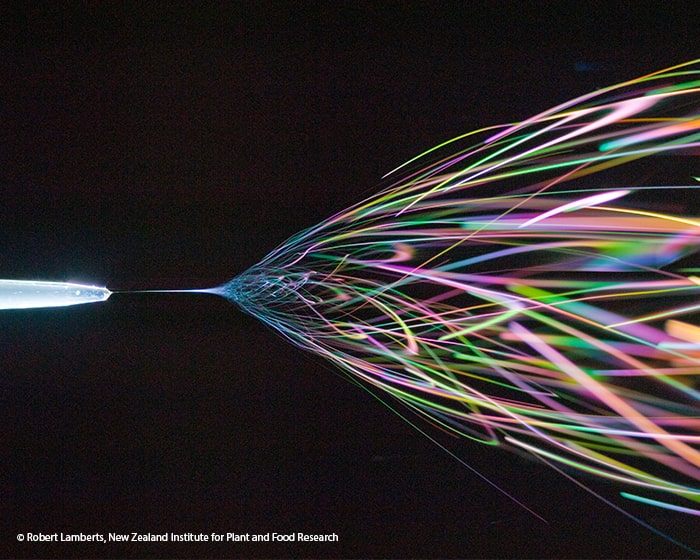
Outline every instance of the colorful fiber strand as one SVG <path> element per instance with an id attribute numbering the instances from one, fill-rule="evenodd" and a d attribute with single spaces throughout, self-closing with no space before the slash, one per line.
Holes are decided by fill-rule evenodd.
<path id="1" fill-rule="evenodd" d="M 260 262 L 223 287 L 224 295 L 299 347 L 320 355 L 371 387 L 380 389 L 449 434 L 524 451 L 571 472 L 578 470 L 620 483 L 627 499 L 700 516 L 700 271 L 697 259 L 700 242 L 698 158 L 700 151 L 700 61 L 694 61 L 594 92 L 515 124 L 488 128 L 456 138 L 417 157 L 387 176 L 405 175 L 374 196 L 289 239 Z"/>

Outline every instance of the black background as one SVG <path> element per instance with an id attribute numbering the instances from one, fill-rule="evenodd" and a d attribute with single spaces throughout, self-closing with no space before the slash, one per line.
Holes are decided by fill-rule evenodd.
<path id="1" fill-rule="evenodd" d="M 518 120 L 585 92 L 697 57 L 699 8 L 695 2 L 556 2 L 292 3 L 89 3 L 0 6 L 0 277 L 91 282 L 115 289 L 212 287 L 255 263 L 285 238 L 372 192 L 384 172 L 438 142 L 476 127 Z M 2 312 L 0 326 L 0 556 L 27 557 L 683 557 L 689 553 L 661 539 L 545 467 L 475 443 L 451 441 L 450 448 L 473 467 L 547 519 L 544 524 L 473 474 L 381 404 L 312 356 L 305 355 L 224 300 L 205 295 L 115 295 L 105 304 L 51 310 Z M 18 544 L 16 533 L 95 532 L 336 532 L 339 544 Z M 699 545 L 697 520 L 629 504 L 629 509 L 690 544 Z M 616 488 L 587 481 L 606 496 L 614 496 Z"/>

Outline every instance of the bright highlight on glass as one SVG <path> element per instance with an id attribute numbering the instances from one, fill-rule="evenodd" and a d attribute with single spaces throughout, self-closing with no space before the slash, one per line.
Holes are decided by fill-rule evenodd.
<path id="1" fill-rule="evenodd" d="M 106 301 L 112 293 L 107 288 L 66 282 L 53 282 L 26 280 L 0 280 L 0 309 L 21 309 L 45 307 L 58 307 Z"/>

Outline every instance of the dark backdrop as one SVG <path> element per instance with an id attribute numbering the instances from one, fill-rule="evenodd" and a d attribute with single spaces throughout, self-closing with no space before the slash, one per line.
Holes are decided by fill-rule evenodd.
<path id="1" fill-rule="evenodd" d="M 3 3 L 0 10 L 0 277 L 84 281 L 116 289 L 209 287 L 221 283 L 250 266 L 287 237 L 372 192 L 384 172 L 436 143 L 476 127 L 521 119 L 580 94 L 698 56 L 698 9 L 695 2 L 516 2 L 320 3 L 50 3 L 29 8 Z M 542 466 L 468 441 L 450 445 L 467 463 L 549 520 L 543 523 L 492 488 L 340 374 L 299 351 L 224 300 L 210 295 L 115 295 L 104 305 L 0 314 L 0 555 L 7 557 L 446 557 L 678 557 L 687 555 Z M 338 544 L 45 544 L 16 542 L 17 533 L 124 532 L 336 532 Z M 684 516 L 629 506 L 631 510 L 697 546 L 698 523 Z M 613 496 L 616 488 L 593 484 L 597 490 Z"/>

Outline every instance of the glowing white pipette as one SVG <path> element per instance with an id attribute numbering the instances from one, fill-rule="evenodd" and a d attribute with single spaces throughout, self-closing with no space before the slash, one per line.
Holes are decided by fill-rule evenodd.
<path id="1" fill-rule="evenodd" d="M 54 307 L 60 307 L 83 304 L 104 302 L 114 293 L 139 293 L 158 292 L 167 293 L 171 292 L 208 293 L 223 296 L 222 288 L 171 290 L 133 290 L 112 292 L 105 287 L 66 282 L 61 282 L 26 280 L 12 280 L 0 279 L 0 310 Z"/>
<path id="2" fill-rule="evenodd" d="M 56 282 L 25 280 L 4 280 L 0 281 L 0 309 L 20 309 L 50 307 L 57 307 L 100 302 L 107 300 L 111 294 L 109 290 L 103 287 L 64 282 Z"/>

